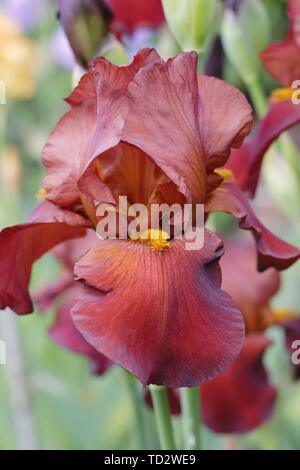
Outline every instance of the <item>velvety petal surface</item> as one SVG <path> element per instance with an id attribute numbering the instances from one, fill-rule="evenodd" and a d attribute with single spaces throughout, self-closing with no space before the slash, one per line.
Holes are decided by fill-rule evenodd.
<path id="1" fill-rule="evenodd" d="M 81 173 L 81 169 L 84 163 L 84 157 L 86 156 L 87 146 L 93 134 L 96 123 L 96 99 L 90 99 L 66 113 L 60 120 L 50 135 L 46 144 L 43 150 L 43 163 L 46 168 L 47 174 L 43 182 L 43 186 L 47 193 L 47 199 L 61 206 L 68 206 L 80 202 L 80 193 L 77 183 Z"/>
<path id="2" fill-rule="evenodd" d="M 276 389 L 270 382 L 267 372 L 263 365 L 263 354 L 272 341 L 262 335 L 249 335 L 240 354 L 229 369 L 212 381 L 204 384 L 200 389 L 201 395 L 203 421 L 209 428 L 215 432 L 224 433 L 243 433 L 248 432 L 264 424 L 267 420 L 271 418 L 277 394 Z"/>
<path id="3" fill-rule="evenodd" d="M 83 236 L 85 233 L 85 229 L 81 227 L 68 225 L 65 223 L 53 221 L 51 222 L 33 222 L 4 229 L 0 234 L 0 310 L 9 307 L 17 313 L 22 314 L 30 313 L 33 309 L 32 302 L 29 295 L 28 288 L 31 272 L 32 264 L 45 253 L 50 250 L 56 245 L 68 239 Z M 50 220 L 54 216 L 55 210 L 51 206 L 52 216 L 48 215 Z M 58 207 L 56 211 L 59 217 L 61 211 Z M 47 203 L 43 207 L 53 204 Z M 42 211 L 38 209 L 37 213 Z"/>
<path id="4" fill-rule="evenodd" d="M 232 184 L 226 183 L 212 192 L 205 205 L 205 210 L 207 213 L 217 211 L 230 213 L 239 219 L 239 224 L 240 228 L 251 231 L 256 242 L 258 257 L 258 270 L 263 271 L 269 267 L 273 267 L 279 270 L 285 270 L 300 258 L 300 249 L 284 241 L 276 236 L 265 227 L 256 216 L 245 194 L 236 186 Z"/>
<path id="5" fill-rule="evenodd" d="M 150 383 L 167 385 L 171 387 L 194 386 L 212 378 L 227 368 L 240 351 L 244 336 L 244 326 L 241 315 L 228 295 L 220 290 L 221 281 L 218 260 L 222 253 L 222 245 L 219 238 L 206 231 L 204 248 L 199 251 L 187 251 L 182 240 L 175 240 L 163 251 L 157 252 L 147 244 L 132 241 L 110 240 L 100 242 L 83 257 L 79 260 L 75 268 L 75 273 L 78 279 L 85 284 L 85 290 L 76 301 L 72 314 L 76 326 L 86 340 L 99 351 L 137 376 L 145 385 Z"/>
<path id="6" fill-rule="evenodd" d="M 253 120 L 252 109 L 245 97 L 240 91 L 223 81 L 216 78 L 200 75 L 198 78 L 199 102 L 199 113 L 198 118 L 202 144 L 206 160 L 207 170 L 210 171 L 224 165 L 229 155 L 231 147 L 236 148 L 240 147 L 246 135 L 248 135 L 251 129 Z"/>
<path id="7" fill-rule="evenodd" d="M 163 64 L 156 63 L 150 67 L 141 69 L 129 84 L 127 93 L 130 105 L 130 110 L 126 120 L 123 136 L 124 140 L 138 147 L 148 154 L 169 178 L 177 185 L 180 192 L 190 201 L 203 202 L 206 194 L 206 172 L 205 163 L 198 123 L 197 55 L 192 52 L 179 54 L 174 58 Z"/>

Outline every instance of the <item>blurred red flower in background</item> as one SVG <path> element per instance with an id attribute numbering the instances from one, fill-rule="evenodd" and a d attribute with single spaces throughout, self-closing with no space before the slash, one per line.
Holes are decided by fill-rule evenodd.
<path id="1" fill-rule="evenodd" d="M 300 0 L 289 0 L 288 5 L 288 14 L 291 21 L 288 36 L 284 41 L 272 44 L 265 49 L 261 54 L 261 58 L 267 70 L 274 79 L 284 86 L 289 88 L 295 80 L 300 80 Z"/>
<path id="2" fill-rule="evenodd" d="M 118 36 L 124 33 L 133 33 L 137 28 L 146 27 L 153 29 L 155 29 L 163 24 L 165 20 L 161 0 L 139 0 L 138 2 L 135 0 L 105 0 L 105 1 L 112 11 L 113 17 L 111 24 L 111 28 Z"/>

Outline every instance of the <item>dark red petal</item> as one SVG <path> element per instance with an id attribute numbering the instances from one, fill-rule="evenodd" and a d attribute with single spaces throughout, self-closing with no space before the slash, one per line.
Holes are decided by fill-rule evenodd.
<path id="1" fill-rule="evenodd" d="M 270 299 L 276 294 L 280 286 L 280 276 L 277 270 L 271 268 L 263 272 L 258 272 L 256 266 L 256 252 L 254 243 L 242 242 L 225 242 L 225 253 L 220 262 L 222 273 L 222 289 L 230 295 L 244 316 L 247 331 L 261 331 L 266 328 L 267 324 L 272 314 L 269 304 Z"/>
<path id="2" fill-rule="evenodd" d="M 76 353 L 87 356 L 92 360 L 92 368 L 94 373 L 101 374 L 105 372 L 111 365 L 111 361 L 101 354 L 96 351 L 89 343 L 87 343 L 79 332 L 75 327 L 71 317 L 70 312 L 74 304 L 76 297 L 80 291 L 80 287 L 78 288 L 77 283 L 73 282 L 73 288 L 69 291 L 67 296 L 57 311 L 55 322 L 48 332 L 51 338 L 57 343 L 63 347 Z"/>
<path id="3" fill-rule="evenodd" d="M 135 75 L 140 69 L 156 62 L 162 62 L 162 60 L 155 50 L 146 48 L 139 51 L 135 56 L 132 62 L 128 65 L 124 66 L 120 66 L 112 64 L 103 57 L 96 58 L 91 64 L 90 68 L 91 70 L 81 78 L 79 83 L 70 95 L 66 100 L 72 107 L 87 99 L 96 97 L 96 85 L 95 80 L 97 75 L 109 83 L 116 88 L 121 89 L 125 91 L 128 85 Z"/>
<path id="4" fill-rule="evenodd" d="M 200 389 L 201 395 L 202 411 L 203 421 L 209 428 L 215 432 L 224 433 L 243 433 L 248 432 L 264 424 L 267 420 L 271 418 L 277 394 L 276 388 L 270 383 L 268 375 L 262 361 L 264 352 L 271 342 L 268 338 L 261 335 L 248 335 L 244 346 L 240 354 L 229 369 L 212 381 L 204 384 Z"/>
<path id="5" fill-rule="evenodd" d="M 86 290 L 77 300 L 72 312 L 76 326 L 88 342 L 99 351 L 137 376 L 145 385 L 150 383 L 161 384 L 172 387 L 194 386 L 212 378 L 227 368 L 239 352 L 244 338 L 244 327 L 241 315 L 227 295 L 219 289 L 221 281 L 218 260 L 222 253 L 220 239 L 210 232 L 206 232 L 204 249 L 197 251 L 185 250 L 184 240 L 175 240 L 162 252 L 155 251 L 147 245 L 132 241 L 110 240 L 100 242 L 78 262 L 75 268 L 75 274 L 86 286 Z"/>
<path id="6" fill-rule="evenodd" d="M 288 39 L 281 42 L 270 44 L 261 54 L 261 58 L 266 69 L 273 78 L 285 87 L 291 87 L 292 83 L 300 78 L 300 46 L 295 41 L 291 31 L 290 31 Z"/>
<path id="7" fill-rule="evenodd" d="M 16 313 L 21 314 L 29 313 L 34 309 L 29 295 L 28 288 L 31 272 L 32 264 L 45 253 L 50 250 L 57 244 L 68 239 L 83 236 L 85 233 L 85 229 L 78 226 L 71 226 L 64 223 L 50 221 L 45 223 L 41 222 L 34 222 L 6 228 L 0 234 L 0 309 L 11 307 Z M 49 212 L 49 220 L 54 220 L 55 209 L 51 208 L 52 212 L 51 217 Z M 49 203 L 44 203 L 43 207 L 53 206 Z M 58 207 L 56 211 L 59 217 L 61 211 Z M 35 215 L 40 211 L 38 210 Z"/>
<path id="8" fill-rule="evenodd" d="M 300 106 L 296 105 L 291 102 L 285 101 L 286 102 L 272 103 L 270 104 L 268 112 L 261 122 L 254 138 L 248 139 L 239 150 L 233 150 L 225 167 L 233 171 L 236 185 L 238 186 L 250 196 L 254 197 L 259 179 L 263 157 L 271 145 L 278 137 L 281 133 L 299 123 L 300 121 Z"/>
<path id="9" fill-rule="evenodd" d="M 288 14 L 291 21 L 287 39 L 281 42 L 273 43 L 262 52 L 261 57 L 264 64 L 271 76 L 284 86 L 291 87 L 294 80 L 298 80 L 300 76 L 300 8 L 300 4 L 299 0 L 289 0 L 288 5 Z"/>
<path id="10" fill-rule="evenodd" d="M 111 25 L 112 30 L 117 34 L 130 33 L 134 32 L 137 28 L 146 27 L 154 29 L 163 24 L 165 20 L 161 0 L 105 0 L 108 5 L 111 9 L 114 15 L 114 18 Z"/>
<path id="11" fill-rule="evenodd" d="M 128 87 L 130 110 L 126 120 L 123 136 L 123 140 L 135 145 L 147 153 L 169 178 L 177 185 L 180 192 L 190 201 L 203 202 L 206 191 L 206 172 L 204 155 L 202 149 L 198 123 L 198 95 L 197 72 L 197 55 L 193 52 L 180 54 L 164 64 L 156 64 L 140 70 Z"/>
<path id="12" fill-rule="evenodd" d="M 240 91 L 223 81 L 213 77 L 209 77 L 200 75 L 198 78 L 199 102 L 199 126 L 208 172 L 224 165 L 229 155 L 231 147 L 235 148 L 240 147 L 246 135 L 248 135 L 251 129 L 253 120 L 252 109 L 245 97 Z"/>
<path id="13" fill-rule="evenodd" d="M 279 324 L 284 328 L 286 339 L 286 347 L 292 358 L 293 353 L 296 353 L 297 357 L 296 356 L 297 362 L 300 358 L 300 354 L 296 352 L 300 350 L 300 317 L 295 317 L 280 321 Z M 293 372 L 295 380 L 300 379 L 300 363 L 296 364 L 293 364 Z M 298 341 L 297 347 L 293 346 L 294 341 Z"/>
<path id="14" fill-rule="evenodd" d="M 224 184 L 211 193 L 205 206 L 205 212 L 210 212 L 219 211 L 229 213 L 233 215 L 239 219 L 239 224 L 240 228 L 251 231 L 255 239 L 258 253 L 258 270 L 263 271 L 271 266 L 279 270 L 285 270 L 300 258 L 300 249 L 289 244 L 276 236 L 265 227 L 256 216 L 245 194 L 236 186 L 232 184 Z"/>

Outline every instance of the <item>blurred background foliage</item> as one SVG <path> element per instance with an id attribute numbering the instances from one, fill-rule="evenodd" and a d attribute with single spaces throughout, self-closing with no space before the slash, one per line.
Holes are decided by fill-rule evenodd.
<path id="1" fill-rule="evenodd" d="M 47 330 L 53 321 L 54 311 L 37 312 L 17 320 L 18 339 L 25 376 L 24 385 L 27 389 L 36 447 L 40 449 L 134 449 L 139 447 L 140 437 L 136 432 L 134 412 L 124 373 L 116 366 L 100 377 L 91 376 L 87 359 L 65 350 L 54 344 L 47 334 Z M 45 173 L 41 163 L 41 150 L 49 132 L 68 107 L 63 100 L 71 91 L 73 79 L 70 55 L 66 56 L 64 67 L 57 54 L 65 48 L 54 41 L 58 26 L 54 1 L 42 0 L 35 3 L 36 20 L 23 32 L 34 43 L 37 53 L 32 56 L 36 91 L 31 98 L 24 100 L 8 97 L 6 105 L 0 105 L 2 133 L 5 137 L 5 156 L 1 163 L 2 177 L 5 183 L 1 188 L 0 215 L 1 227 L 24 221 L 38 202 L 35 197 Z M 289 361 L 279 330 L 274 326 L 268 333 L 277 341 L 268 351 L 266 359 L 275 383 L 283 386 L 273 419 L 265 426 L 242 437 L 217 435 L 203 429 L 204 448 L 212 449 L 237 447 L 247 449 L 300 449 L 300 383 L 291 383 L 289 376 Z M 289 185 L 279 180 L 276 172 L 261 187 L 256 202 L 259 214 L 275 233 L 298 245 L 300 241 L 299 220 L 291 219 L 288 214 L 290 193 Z M 15 414 L 22 411 L 22 402 L 18 401 L 18 392 L 13 397 L 5 369 L 12 366 L 11 357 L 7 356 L 7 366 L 0 366 L 0 449 L 18 449 L 20 444 L 15 426 Z M 299 300 L 300 263 L 283 273 L 283 287 L 274 300 L 275 306 L 300 311 Z M 262 0 L 267 8 L 270 24 L 268 41 L 284 38 L 287 30 L 286 0 Z M 59 270 L 58 263 L 49 254 L 35 264 L 31 287 L 37 287 L 55 277 Z M 171 56 L 180 48 L 164 27 L 146 40 L 156 45 L 164 57 Z M 210 221 L 222 234 L 235 236 L 236 224 L 230 216 L 218 215 Z M 157 448 L 158 444 L 152 412 L 144 407 L 143 412 L 146 423 L 146 440 L 148 448 Z M 226 59 L 224 67 L 225 79 L 246 91 L 239 77 Z M 272 190 L 281 184 L 281 198 L 286 199 L 285 211 L 279 208 L 272 195 Z M 264 84 L 267 92 L 275 86 L 272 80 L 264 73 Z M 120 63 L 120 50 L 109 52 L 109 59 Z M 178 440 L 180 440 L 180 426 L 175 417 Z M 1 7 L 7 6 L 7 2 L 1 1 Z M 2 40 L 0 49 L 6 47 Z"/>

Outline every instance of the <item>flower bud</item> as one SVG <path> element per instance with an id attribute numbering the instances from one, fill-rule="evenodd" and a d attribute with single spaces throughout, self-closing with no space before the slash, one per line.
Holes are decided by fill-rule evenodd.
<path id="1" fill-rule="evenodd" d="M 75 56 L 79 64 L 86 68 L 90 60 L 92 59 L 95 52 L 108 32 L 108 23 L 112 16 L 110 11 L 106 4 L 101 0 L 72 0 L 72 3 L 68 0 L 58 0 L 58 14 Z"/>
<path id="2" fill-rule="evenodd" d="M 221 30 L 222 43 L 226 54 L 228 58 L 246 84 L 252 83 L 258 79 L 262 67 L 260 61 L 259 54 L 269 42 L 270 34 L 270 25 L 265 7 L 261 0 L 245 0 L 241 5 L 237 14 L 228 9 L 225 13 Z"/>
<path id="3" fill-rule="evenodd" d="M 259 63 L 246 42 L 242 29 L 237 16 L 232 11 L 228 10 L 225 13 L 221 31 L 222 42 L 226 55 L 245 83 L 251 83 L 256 80 L 259 72 Z"/>
<path id="4" fill-rule="evenodd" d="M 203 50 L 204 44 L 208 35 L 213 28 L 216 20 L 218 1 L 216 0 L 162 0 L 163 5 L 166 18 L 170 28 L 180 45 L 183 51 L 195 50 L 199 53 Z"/>

